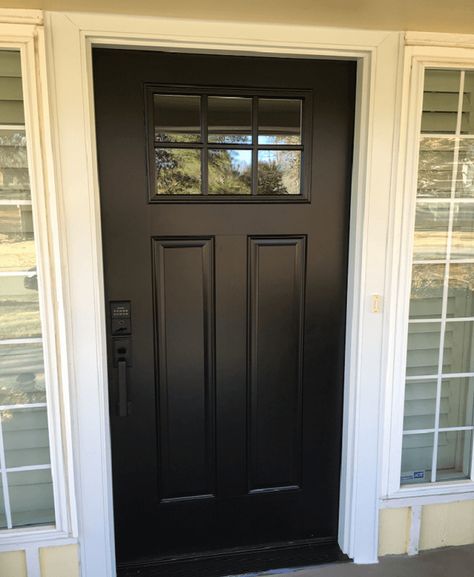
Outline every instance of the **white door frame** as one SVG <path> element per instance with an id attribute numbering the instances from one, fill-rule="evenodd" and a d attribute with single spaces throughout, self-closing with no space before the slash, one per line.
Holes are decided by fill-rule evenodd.
<path id="1" fill-rule="evenodd" d="M 67 343 L 73 440 L 73 458 L 81 551 L 82 577 L 115 577 L 112 486 L 107 385 L 105 317 L 98 177 L 95 141 L 91 49 L 93 45 L 186 51 L 358 59 L 358 69 L 355 144 L 351 214 L 347 332 L 339 543 L 343 551 L 360 564 L 377 562 L 379 477 L 382 443 L 382 421 L 390 316 L 371 307 L 373 295 L 383 295 L 390 278 L 390 247 L 393 242 L 394 143 L 397 139 L 402 55 L 402 34 L 394 32 L 251 24 L 46 12 L 45 17 L 48 75 L 61 233 L 61 262 L 67 322 Z"/>

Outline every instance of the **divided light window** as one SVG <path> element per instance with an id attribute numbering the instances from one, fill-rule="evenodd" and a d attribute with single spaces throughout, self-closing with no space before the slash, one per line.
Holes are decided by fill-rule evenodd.
<path id="1" fill-rule="evenodd" d="M 190 92 L 184 93 L 160 91 L 154 87 L 148 92 L 150 171 L 150 201 L 169 200 L 235 200 L 239 197 L 244 200 L 283 199 L 305 199 L 303 172 L 304 156 L 308 154 L 310 131 L 305 129 L 310 111 L 307 94 L 263 93 L 257 96 L 235 90 L 222 92 L 217 89 L 207 94 Z"/>
<path id="2" fill-rule="evenodd" d="M 426 69 L 420 141 L 409 321 L 401 475 L 401 485 L 471 479 L 474 418 L 474 84 L 474 71 L 446 69 Z"/>
<path id="3" fill-rule="evenodd" d="M 49 444 L 42 337 L 31 198 L 24 121 L 20 55 L 18 51 L 0 50 L 0 57 L 0 529 L 10 529 L 35 525 L 54 524 L 55 520 Z"/>

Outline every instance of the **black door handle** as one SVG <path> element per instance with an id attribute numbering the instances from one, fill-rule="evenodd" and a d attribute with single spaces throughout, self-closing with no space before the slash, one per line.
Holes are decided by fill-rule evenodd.
<path id="1" fill-rule="evenodd" d="M 128 416 L 128 402 L 127 379 L 127 361 L 124 359 L 120 359 L 117 364 L 118 366 L 118 417 L 124 417 Z"/>

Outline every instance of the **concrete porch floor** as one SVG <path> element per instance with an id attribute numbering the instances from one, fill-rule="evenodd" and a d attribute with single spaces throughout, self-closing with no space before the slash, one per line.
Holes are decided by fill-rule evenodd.
<path id="1" fill-rule="evenodd" d="M 276 570 L 260 573 L 248 574 L 244 577 L 268 576 L 277 575 L 281 577 L 452 577 L 474 577 L 474 545 L 454 547 L 423 552 L 411 557 L 405 556 L 390 556 L 382 558 L 378 565 L 356 565 L 348 563 L 326 565 L 288 570 Z"/>

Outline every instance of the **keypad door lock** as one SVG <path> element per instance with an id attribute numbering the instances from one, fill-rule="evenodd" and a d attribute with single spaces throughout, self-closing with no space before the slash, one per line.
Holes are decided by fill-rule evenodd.
<path id="1" fill-rule="evenodd" d="M 132 366 L 132 357 L 131 332 L 132 328 L 131 319 L 131 305 L 130 301 L 112 301 L 110 306 L 112 345 L 113 365 L 114 369 L 114 375 L 117 385 L 117 397 L 118 401 L 117 412 L 118 416 L 125 417 L 129 415 L 129 383 L 127 378 L 128 368 Z"/>
<path id="2" fill-rule="evenodd" d="M 114 301 L 110 303 L 111 329 L 112 336 L 130 335 L 132 331 L 131 322 L 131 305 L 130 301 Z"/>

